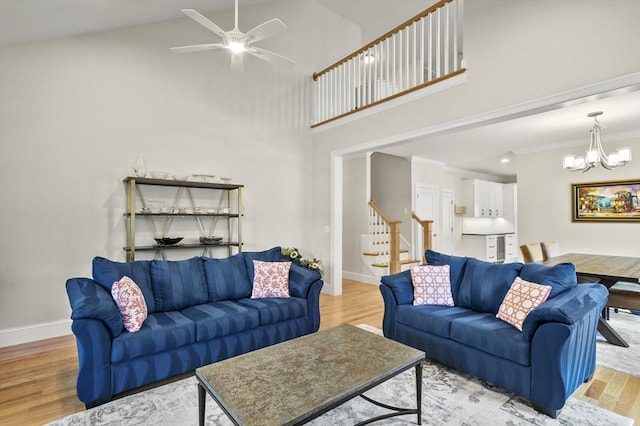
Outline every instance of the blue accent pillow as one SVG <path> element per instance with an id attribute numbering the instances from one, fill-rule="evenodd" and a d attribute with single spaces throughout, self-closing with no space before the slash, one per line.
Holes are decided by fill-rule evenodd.
<path id="1" fill-rule="evenodd" d="M 254 275 L 254 271 L 253 260 L 257 260 L 267 262 L 285 261 L 289 261 L 289 258 L 284 259 L 281 253 L 281 247 L 275 247 L 264 251 L 256 252 L 243 252 L 242 255 L 244 258 L 246 264 L 246 268 L 249 280 L 253 284 Z"/>
<path id="2" fill-rule="evenodd" d="M 504 298 L 516 277 L 518 276 L 523 267 L 523 263 L 518 263 L 496 264 L 479 260 L 471 257 L 467 262 L 459 292 L 459 297 L 456 305 L 471 309 L 477 312 L 490 313 L 496 314 Z"/>
<path id="3" fill-rule="evenodd" d="M 92 271 L 93 279 L 111 294 L 111 288 L 114 282 L 119 281 L 123 276 L 127 276 L 133 280 L 142 291 L 149 314 L 154 313 L 156 310 L 153 291 L 151 281 L 151 261 L 138 261 L 122 263 L 112 261 L 102 257 L 95 257 L 92 264 L 93 272 Z"/>
<path id="4" fill-rule="evenodd" d="M 153 260 L 151 264 L 151 276 L 156 308 L 157 312 L 180 310 L 184 308 L 206 303 L 208 299 L 205 274 L 202 258 L 195 257 L 187 260 L 172 261 Z"/>
<path id="5" fill-rule="evenodd" d="M 531 282 L 546 285 L 550 285 L 552 289 L 548 299 L 552 298 L 576 286 L 577 280 L 575 265 L 571 263 L 562 263 L 552 266 L 545 265 L 540 263 L 526 263 L 522 269 L 520 275 L 522 279 Z"/>
<path id="6" fill-rule="evenodd" d="M 71 319 L 75 320 L 85 318 L 101 320 L 105 325 L 112 339 L 120 335 L 123 330 L 123 322 L 121 313 L 109 291 L 105 289 L 94 281 L 87 278 L 73 278 L 66 281 L 66 288 L 72 310 Z"/>
<path id="7" fill-rule="evenodd" d="M 425 253 L 425 257 L 427 261 L 427 264 L 437 266 L 450 265 L 450 280 L 452 296 L 453 296 L 455 304 L 458 305 L 458 296 L 468 258 L 469 257 L 461 257 L 443 254 L 432 250 L 427 250 Z"/>
<path id="8" fill-rule="evenodd" d="M 238 253 L 238 254 L 225 258 L 218 259 L 203 257 L 209 302 L 215 302 L 229 300 L 236 300 L 250 297 L 253 289 L 252 280 L 249 280 L 245 260 L 244 253 Z M 253 263 L 251 262 L 252 271 L 253 269 Z"/>

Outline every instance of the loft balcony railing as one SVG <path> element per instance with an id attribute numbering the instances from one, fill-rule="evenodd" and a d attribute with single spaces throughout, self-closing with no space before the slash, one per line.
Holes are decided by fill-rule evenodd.
<path id="1" fill-rule="evenodd" d="M 412 92 L 460 74 L 464 72 L 463 63 L 463 0 L 442 0 L 358 50 L 323 70 L 314 74 L 315 88 L 315 106 L 313 127 L 318 126 L 364 109 Z"/>

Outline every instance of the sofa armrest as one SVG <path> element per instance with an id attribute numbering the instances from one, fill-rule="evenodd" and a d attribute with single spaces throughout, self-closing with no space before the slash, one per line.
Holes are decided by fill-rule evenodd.
<path id="1" fill-rule="evenodd" d="M 72 278 L 66 281 L 66 288 L 72 311 L 71 320 L 90 319 L 96 319 L 102 321 L 112 340 L 123 332 L 123 321 L 120 311 L 112 297 L 103 287 L 91 279 L 87 278 Z"/>
<path id="2" fill-rule="evenodd" d="M 320 273 L 301 266 L 294 263 L 291 264 L 289 279 L 289 288 L 291 296 L 301 298 L 307 299 L 309 295 L 309 291 L 312 285 L 317 281 L 321 281 L 321 277 Z"/>
<path id="3" fill-rule="evenodd" d="M 86 404 L 88 408 L 106 402 L 112 398 L 111 367 L 111 346 L 112 341 L 106 328 L 104 322 L 96 319 L 83 318 L 74 320 L 72 324 L 72 330 L 76 338 L 79 366 L 78 365 L 77 394 L 79 399 Z"/>
<path id="4" fill-rule="evenodd" d="M 381 280 L 381 284 L 388 286 L 391 290 L 395 298 L 397 305 L 409 304 L 413 303 L 413 287 L 410 270 L 406 270 L 392 275 L 383 276 Z"/>
<path id="5" fill-rule="evenodd" d="M 575 324 L 583 318 L 593 312 L 600 313 L 606 304 L 608 297 L 608 292 L 605 286 L 598 284 L 581 284 L 566 291 L 542 304 L 529 313 L 524 322 L 522 328 L 523 336 L 526 340 L 531 341 L 537 330 L 542 324 L 553 322 L 569 325 Z"/>

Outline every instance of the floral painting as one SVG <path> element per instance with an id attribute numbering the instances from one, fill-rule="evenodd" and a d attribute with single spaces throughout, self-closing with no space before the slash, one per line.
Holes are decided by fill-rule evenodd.
<path id="1" fill-rule="evenodd" d="M 573 204 L 573 221 L 599 221 L 622 222 L 640 222 L 640 205 L 639 201 L 640 187 L 640 180 L 632 180 L 628 181 L 615 181 L 572 184 Z"/>

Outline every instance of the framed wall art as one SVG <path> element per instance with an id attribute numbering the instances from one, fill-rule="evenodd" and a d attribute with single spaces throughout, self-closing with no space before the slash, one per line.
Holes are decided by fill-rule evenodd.
<path id="1" fill-rule="evenodd" d="M 572 184 L 572 221 L 623 222 L 640 222 L 640 205 L 639 201 L 640 191 L 640 178 L 622 181 L 609 181 Z"/>

